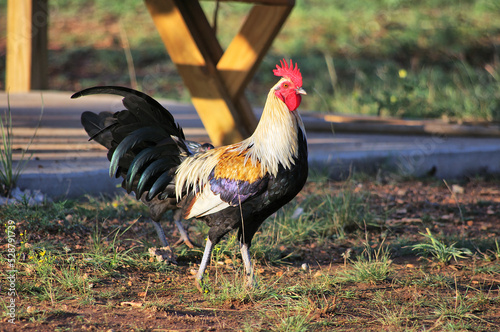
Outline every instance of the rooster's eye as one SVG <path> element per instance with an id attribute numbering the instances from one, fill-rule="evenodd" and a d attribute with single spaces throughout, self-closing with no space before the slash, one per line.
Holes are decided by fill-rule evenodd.
<path id="1" fill-rule="evenodd" d="M 281 86 L 286 89 L 287 88 L 289 87 L 289 84 L 287 83 L 285 83 Z"/>

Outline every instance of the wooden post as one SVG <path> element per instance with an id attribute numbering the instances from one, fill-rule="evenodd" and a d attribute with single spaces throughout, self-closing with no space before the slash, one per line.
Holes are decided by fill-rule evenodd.
<path id="1" fill-rule="evenodd" d="M 47 66 L 48 62 L 47 49 L 48 0 L 8 0 L 7 7 L 7 45 L 6 68 L 6 91 L 11 93 L 20 92 L 26 92 L 32 89 L 48 89 L 47 72 Z"/>

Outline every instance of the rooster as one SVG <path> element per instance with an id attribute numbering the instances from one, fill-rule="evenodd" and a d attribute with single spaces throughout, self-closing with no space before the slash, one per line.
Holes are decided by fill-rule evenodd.
<path id="1" fill-rule="evenodd" d="M 237 229 L 247 286 L 252 287 L 255 282 L 249 249 L 254 235 L 265 219 L 275 212 L 298 194 L 307 180 L 308 170 L 306 134 L 302 120 L 297 110 L 306 91 L 302 88 L 302 76 L 296 64 L 283 60 L 272 72 L 281 79 L 269 91 L 260 121 L 253 135 L 241 142 L 212 149 L 186 141 L 182 130 L 170 113 L 151 97 L 130 89 L 119 87 L 94 87 L 75 93 L 72 98 L 88 95 L 106 93 L 124 96 L 123 103 L 126 110 L 112 114 L 94 114 L 87 111 L 82 117 L 82 122 L 91 121 L 96 127 L 88 133 L 94 139 L 107 147 L 110 161 L 110 174 L 123 177 L 122 186 L 129 192 L 133 192 L 150 208 L 152 221 L 158 222 L 162 214 L 169 209 L 176 209 L 184 219 L 197 218 L 204 220 L 210 227 L 202 260 L 195 278 L 196 286 L 201 290 L 203 277 L 213 248 L 230 230 Z"/>

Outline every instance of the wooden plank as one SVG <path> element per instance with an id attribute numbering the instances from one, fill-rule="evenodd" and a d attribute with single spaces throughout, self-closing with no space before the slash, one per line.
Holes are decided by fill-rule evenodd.
<path id="1" fill-rule="evenodd" d="M 31 34 L 32 0 L 8 0 L 7 5 L 7 43 L 6 66 L 6 91 L 10 93 L 22 92 L 26 92 L 30 90 L 31 72 Z"/>
<path id="2" fill-rule="evenodd" d="M 235 104 L 230 107 L 234 119 L 238 129 L 244 137 L 250 136 L 256 128 L 258 121 L 249 102 L 244 94 L 240 93 L 239 95 L 231 94 L 234 91 L 240 91 L 244 90 L 244 86 L 234 89 L 228 89 L 228 84 L 247 84 L 249 80 L 238 82 L 227 82 L 217 66 L 224 52 L 201 7 L 198 1 L 193 0 L 177 2 L 177 5 L 191 30 L 192 35 L 200 49 L 206 61 L 208 70 L 214 75 L 218 77 L 222 80 L 222 86 L 218 87 L 224 95 L 229 94 L 228 98 Z M 257 68 L 258 63 L 254 64 Z"/>
<path id="3" fill-rule="evenodd" d="M 217 76 L 209 72 L 205 59 L 200 51 L 187 23 L 176 4 L 174 0 L 145 0 L 146 4 L 161 37 L 172 60 L 176 65 L 178 70 L 191 94 L 193 103 L 212 141 L 216 145 L 228 144 L 243 139 L 243 135 L 239 132 L 232 115 L 236 110 L 230 111 L 231 100 L 221 94 L 219 87 L 221 83 L 217 81 Z"/>
<path id="4" fill-rule="evenodd" d="M 241 95 L 244 89 L 253 76 L 258 67 L 286 19 L 290 13 L 293 7 L 289 6 L 273 6 L 255 5 L 252 9 L 244 23 L 240 31 L 235 37 L 227 49 L 217 65 L 217 69 L 220 71 L 229 93 L 232 98 L 236 98 Z"/>
<path id="5" fill-rule="evenodd" d="M 234 103 L 238 113 L 233 115 L 237 124 L 250 134 L 253 132 L 258 122 L 250 104 L 243 93 L 246 86 L 251 79 L 280 29 L 293 8 L 293 4 L 286 6 L 254 6 L 251 10 L 241 29 L 224 53 L 198 2 L 193 1 L 184 2 L 193 4 L 183 12 L 184 17 L 195 16 L 193 23 L 197 32 L 193 38 L 199 38 L 198 44 L 206 44 L 206 51 L 205 56 L 211 58 L 217 65 L 216 69 L 220 74 L 223 82 L 231 99 Z"/>
<path id="6" fill-rule="evenodd" d="M 195 0 L 189 0 L 185 1 L 177 2 L 178 7 L 187 23 L 198 46 L 201 45 L 200 50 L 206 59 L 210 59 L 212 63 L 216 64 L 220 59 L 224 52 L 220 44 L 215 35 L 215 32 L 208 21 L 202 8 L 199 2 Z"/>

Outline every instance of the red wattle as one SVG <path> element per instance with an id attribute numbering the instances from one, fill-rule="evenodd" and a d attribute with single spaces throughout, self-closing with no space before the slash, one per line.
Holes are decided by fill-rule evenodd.
<path id="1" fill-rule="evenodd" d="M 295 92 L 290 90 L 290 92 L 288 93 L 282 93 L 279 91 L 275 91 L 275 95 L 286 104 L 289 109 L 289 111 L 293 111 L 297 109 L 301 102 L 301 95 L 296 93 Z"/>
<path id="2" fill-rule="evenodd" d="M 301 102 L 301 96 L 300 94 L 292 93 L 290 94 L 288 94 L 285 98 L 285 103 L 288 107 L 290 111 L 293 111 L 297 109 Z"/>

